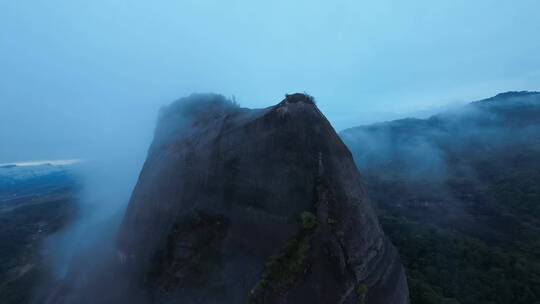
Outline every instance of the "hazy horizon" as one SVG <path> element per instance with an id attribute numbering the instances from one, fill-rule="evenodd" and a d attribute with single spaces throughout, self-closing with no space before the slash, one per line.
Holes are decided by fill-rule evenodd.
<path id="1" fill-rule="evenodd" d="M 337 1 L 317 4 L 311 1 L 259 3 L 251 1 L 167 1 L 156 3 L 99 0 L 90 2 L 58 1 L 4 2 L 0 4 L 0 109 L 4 115 L 0 123 L 0 162 L 46 159 L 81 158 L 132 154 L 140 162 L 151 139 L 158 108 L 192 92 L 213 92 L 236 98 L 244 107 L 264 107 L 279 102 L 285 93 L 306 91 L 316 97 L 318 105 L 337 130 L 358 125 L 408 116 L 426 115 L 456 104 L 482 99 L 508 90 L 539 90 L 540 76 L 540 40 L 534 38 L 540 26 L 535 15 L 540 6 L 537 1 L 525 0 L 502 3 L 495 1 L 415 1 L 404 3 L 393 1 Z"/>

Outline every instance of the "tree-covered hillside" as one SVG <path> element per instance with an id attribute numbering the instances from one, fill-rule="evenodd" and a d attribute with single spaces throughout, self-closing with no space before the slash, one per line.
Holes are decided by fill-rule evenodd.
<path id="1" fill-rule="evenodd" d="M 341 135 L 351 150 L 362 173 L 384 229 L 399 250 L 407 270 L 412 304 L 449 303 L 528 303 L 540 303 L 540 94 L 529 92 L 509 92 L 425 119 L 406 119 L 345 130 Z"/>

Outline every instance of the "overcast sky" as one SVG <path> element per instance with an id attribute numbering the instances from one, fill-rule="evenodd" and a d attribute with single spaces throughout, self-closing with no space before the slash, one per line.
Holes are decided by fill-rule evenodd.
<path id="1" fill-rule="evenodd" d="M 98 154 L 144 154 L 151 136 L 159 107 L 192 92 L 214 92 L 235 97 L 245 107 L 262 107 L 277 103 L 286 92 L 305 91 L 315 96 L 321 109 L 339 130 L 351 126 L 420 113 L 428 113 L 452 104 L 488 97 L 506 90 L 540 90 L 540 0 L 408 0 L 258 1 L 254 0 L 174 1 L 95 0 L 89 1 L 63 0 L 0 0 L 0 162 L 38 159 L 91 157 Z"/>

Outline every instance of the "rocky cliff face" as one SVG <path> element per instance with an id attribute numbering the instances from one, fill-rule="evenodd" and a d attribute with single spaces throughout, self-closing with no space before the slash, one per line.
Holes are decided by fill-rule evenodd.
<path id="1" fill-rule="evenodd" d="M 218 95 L 193 95 L 172 104 L 162 111 L 149 154 L 134 191 L 118 235 L 116 260 L 107 268 L 123 275 L 104 276 L 95 283 L 101 291 L 90 296 L 93 301 L 111 302 L 125 300 L 125 295 L 135 296 L 137 302 L 166 303 L 383 303 L 393 304 L 408 303 L 407 283 L 398 254 L 383 233 L 369 203 L 359 175 L 350 153 L 309 96 L 295 93 L 273 107 L 256 110 L 242 109 Z M 114 300 L 103 296 L 111 278 L 115 281 Z M 120 277 L 129 279 L 122 284 L 118 283 Z"/>

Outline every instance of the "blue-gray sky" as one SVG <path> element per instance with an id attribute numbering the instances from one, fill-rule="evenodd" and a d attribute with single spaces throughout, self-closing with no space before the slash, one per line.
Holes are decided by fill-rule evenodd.
<path id="1" fill-rule="evenodd" d="M 163 0 L 159 1 L 105 0 L 82 1 L 68 0 L 0 0 L 0 162 L 37 159 L 90 157 L 94 154 L 117 153 L 121 155 L 141 153 L 149 143 L 158 107 L 190 93 L 210 91 L 236 97 L 243 106 L 264 107 L 279 101 L 286 92 L 305 91 L 315 96 L 320 107 L 338 130 L 351 126 L 418 113 L 425 113 L 450 104 L 478 99 L 509 90 L 540 90 L 540 18 L 540 2 L 536 0 L 437 0 L 368 0 L 298 1 L 214 0 Z"/>

